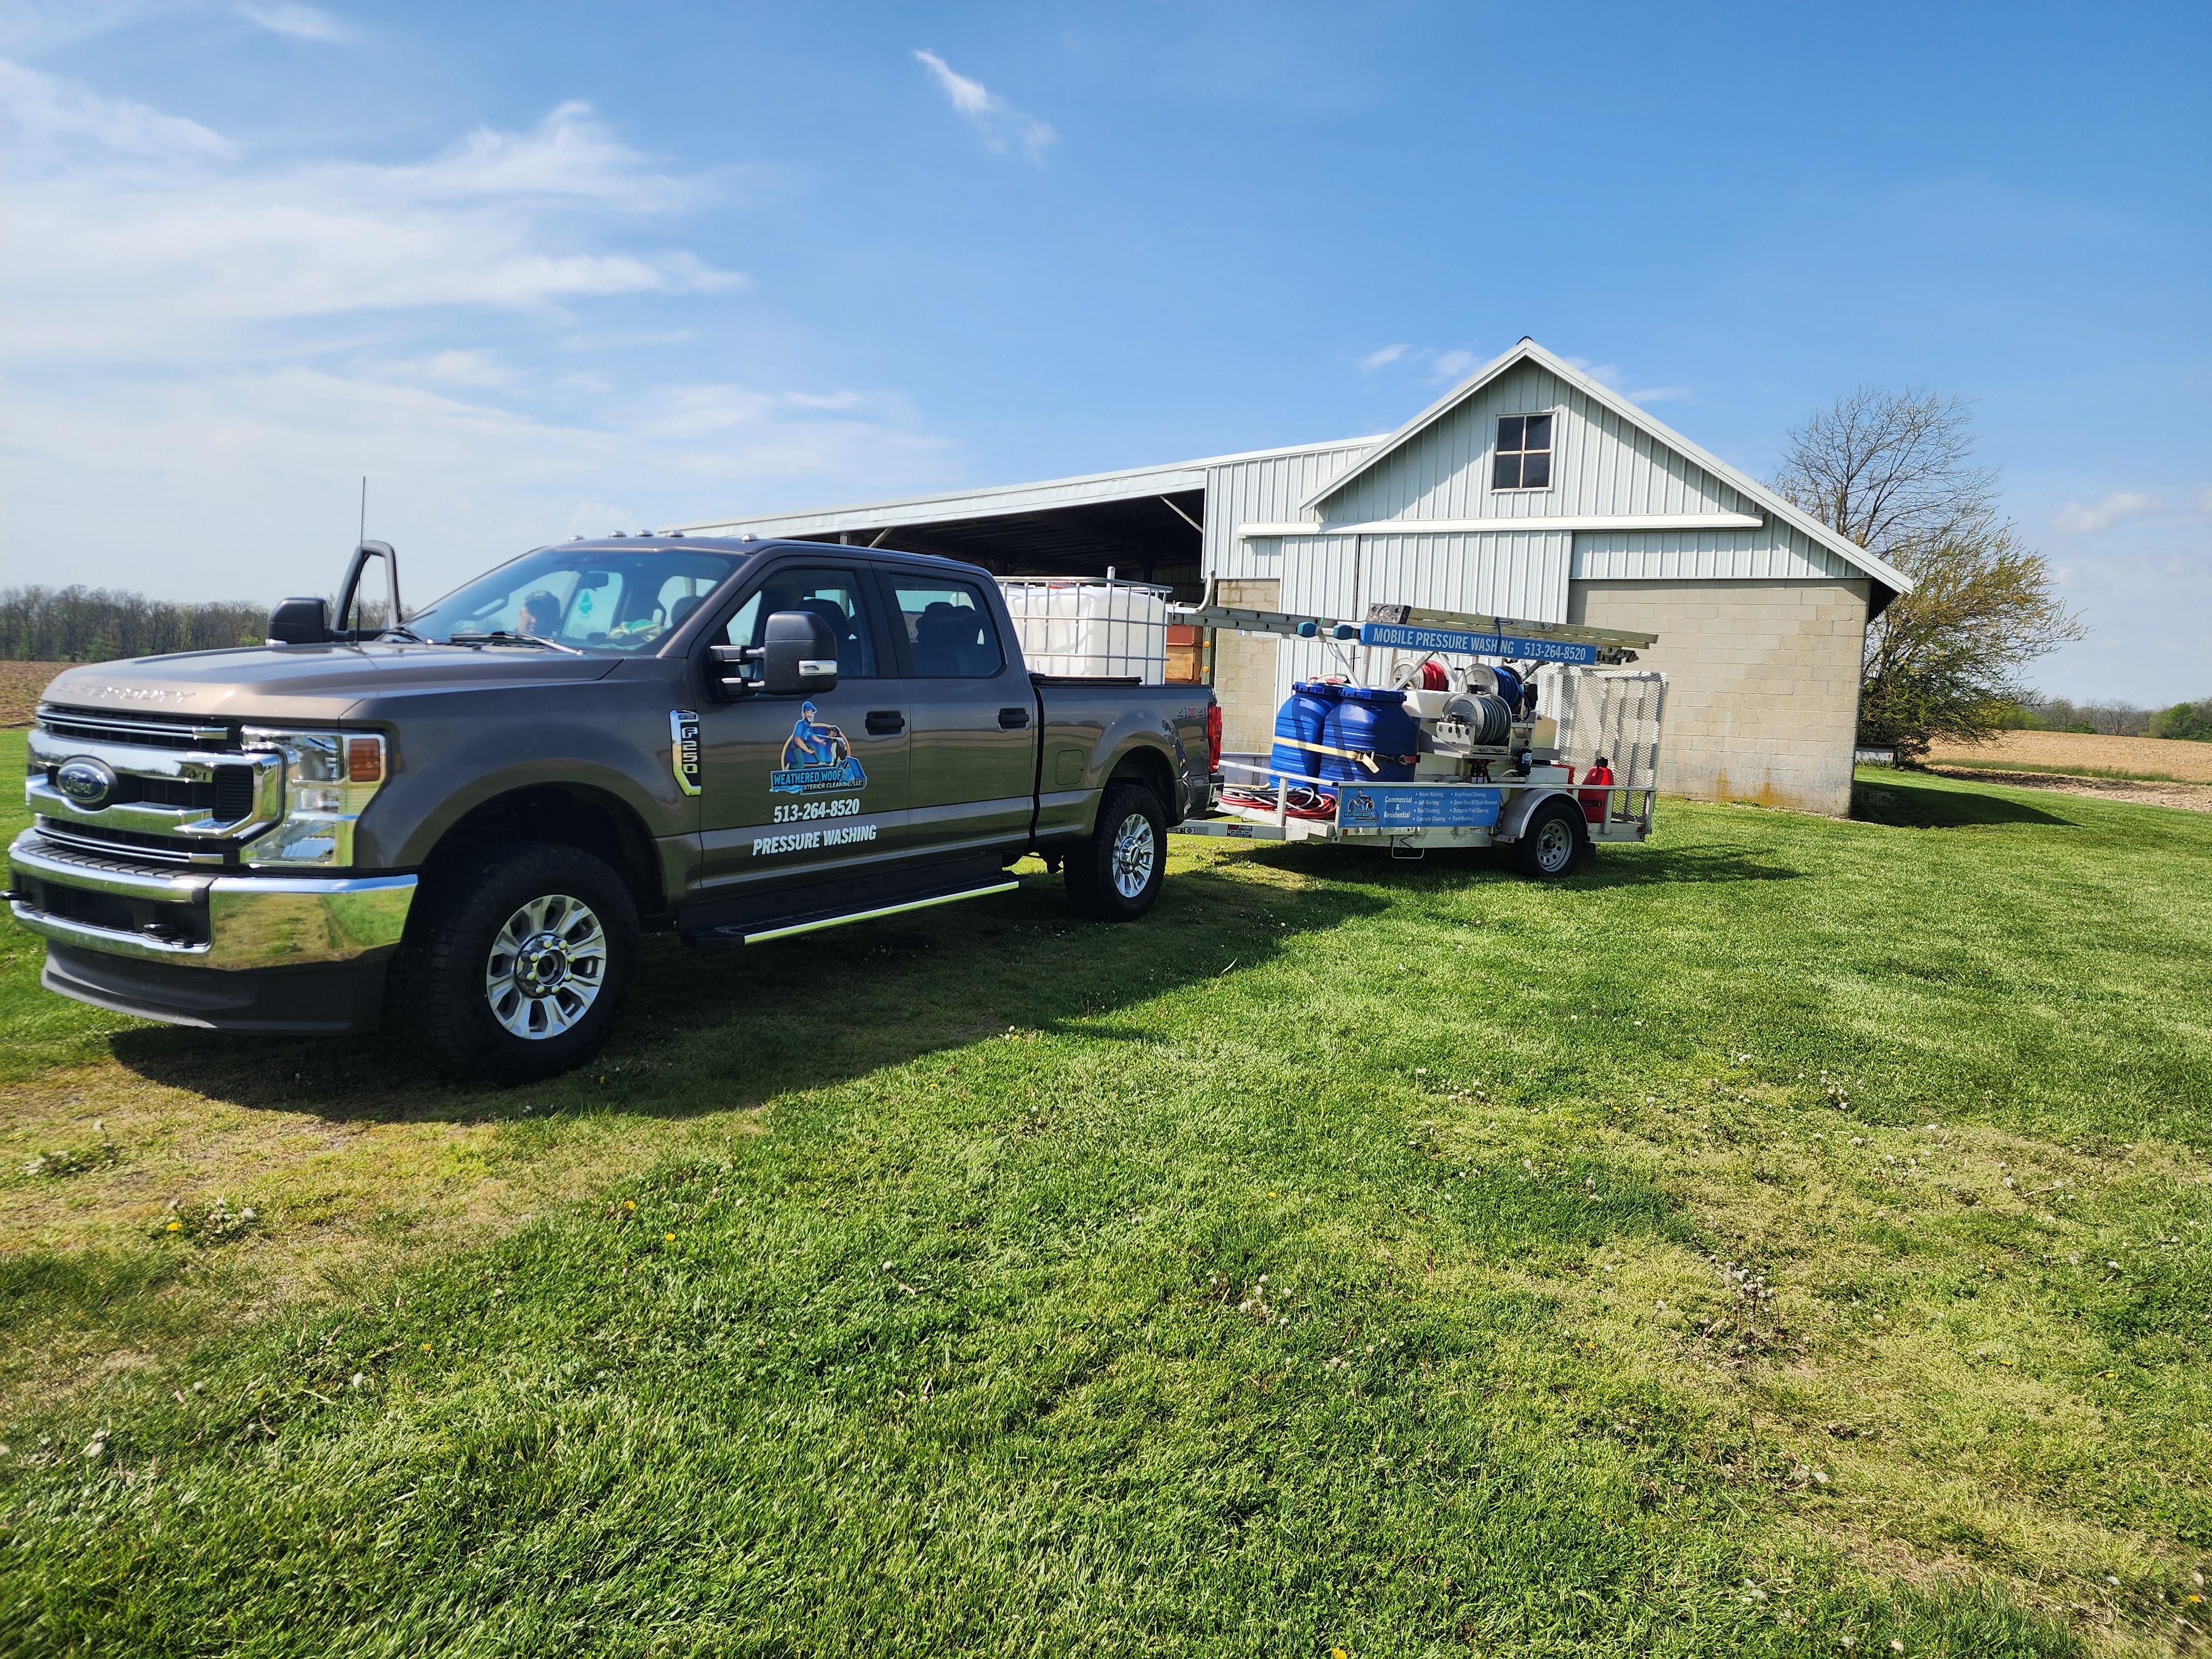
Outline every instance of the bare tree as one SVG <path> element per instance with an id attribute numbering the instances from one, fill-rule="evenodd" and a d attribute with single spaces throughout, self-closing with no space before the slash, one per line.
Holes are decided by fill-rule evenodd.
<path id="1" fill-rule="evenodd" d="M 1895 747 L 1901 759 L 1917 759 L 1937 737 L 1976 743 L 1993 736 L 2013 707 L 2032 696 L 2016 680 L 2021 667 L 2087 631 L 2053 592 L 2048 562 L 1999 516 L 1995 471 L 1973 465 L 1972 419 L 1966 400 L 1917 388 L 1860 386 L 1791 433 L 1775 486 L 1791 502 L 1914 579 L 1914 591 L 1897 597 L 1868 625 L 1862 672 L 1860 742 Z"/>

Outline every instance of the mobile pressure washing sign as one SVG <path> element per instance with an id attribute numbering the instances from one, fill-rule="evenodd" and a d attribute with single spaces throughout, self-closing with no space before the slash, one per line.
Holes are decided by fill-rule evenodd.
<path id="1" fill-rule="evenodd" d="M 1598 662 L 1598 648 L 1593 645 L 1522 637 L 1504 634 L 1469 632 L 1404 623 L 1368 622 L 1361 625 L 1359 637 L 1362 644 L 1410 651 L 1494 656 L 1544 662 L 1589 665 Z"/>

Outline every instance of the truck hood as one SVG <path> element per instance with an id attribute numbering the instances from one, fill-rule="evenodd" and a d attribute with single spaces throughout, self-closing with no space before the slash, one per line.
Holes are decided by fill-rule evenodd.
<path id="1" fill-rule="evenodd" d="M 71 668 L 48 684 L 41 701 L 114 712 L 295 722 L 338 720 L 368 697 L 398 692 L 477 691 L 595 680 L 608 675 L 625 659 L 613 657 L 577 657 L 533 648 L 367 643 L 230 649 L 135 659 Z"/>

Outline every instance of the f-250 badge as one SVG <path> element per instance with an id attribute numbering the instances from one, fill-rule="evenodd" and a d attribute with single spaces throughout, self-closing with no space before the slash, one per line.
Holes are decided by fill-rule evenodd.
<path id="1" fill-rule="evenodd" d="M 675 709 L 670 712 L 672 772 L 678 787 L 686 796 L 697 796 L 701 792 L 700 717 L 695 710 Z"/>
<path id="2" fill-rule="evenodd" d="M 802 704 L 792 733 L 784 744 L 781 767 L 770 773 L 771 793 L 814 794 L 866 788 L 866 777 L 841 728 L 817 721 L 816 707 L 810 701 Z"/>

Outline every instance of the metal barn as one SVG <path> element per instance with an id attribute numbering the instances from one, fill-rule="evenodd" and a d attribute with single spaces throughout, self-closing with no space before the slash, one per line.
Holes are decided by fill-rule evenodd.
<path id="1" fill-rule="evenodd" d="M 719 519 L 679 527 L 689 533 L 771 535 L 943 554 L 1012 575 L 1120 576 L 1161 584 L 1194 601 L 1212 581 L 1219 604 L 1358 617 L 1372 601 L 1635 629 L 1661 636 L 1645 662 L 1670 674 L 1669 733 L 1661 777 L 1669 793 L 1843 815 L 1847 810 L 1864 628 L 1910 580 L 1529 340 L 1523 340 L 1394 433 L 1025 484 L 820 509 Z M 1231 750 L 1261 749 L 1291 681 L 1323 669 L 1319 645 L 1223 632 L 1182 659 L 1216 687 Z"/>

